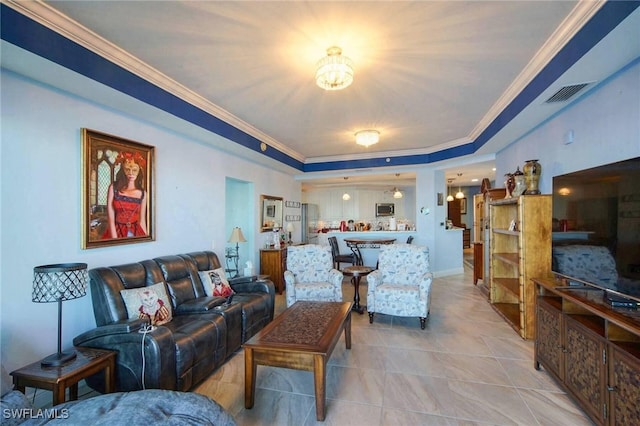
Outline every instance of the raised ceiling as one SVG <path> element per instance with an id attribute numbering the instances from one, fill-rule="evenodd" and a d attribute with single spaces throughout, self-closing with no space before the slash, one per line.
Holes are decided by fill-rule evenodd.
<path id="1" fill-rule="evenodd" d="M 109 42 L 108 53 L 127 62 L 127 54 L 138 60 L 137 71 L 152 69 L 160 81 L 179 86 L 216 108 L 222 119 L 305 164 L 412 155 L 430 153 L 473 142 L 601 6 L 602 2 L 588 1 L 399 1 L 377 2 L 344 1 L 278 2 L 225 1 L 52 1 L 45 5 L 64 15 L 56 19 L 65 30 L 79 34 L 65 16 L 89 30 L 78 41 L 90 33 Z M 342 91 L 328 92 L 317 87 L 314 81 L 315 63 L 335 44 L 356 64 L 354 84 Z M 638 40 L 632 40 L 629 51 L 585 62 L 588 66 L 576 67 L 548 88 L 551 93 L 566 84 L 590 82 L 592 86 L 622 67 L 638 54 Z M 510 123 L 504 134 L 488 141 L 476 154 L 492 154 L 564 107 L 536 102 Z M 371 127 L 381 131 L 381 142 L 368 148 L 353 143 L 355 131 Z M 446 169 L 447 177 L 462 172 L 470 179 L 472 165 L 459 165 Z"/>

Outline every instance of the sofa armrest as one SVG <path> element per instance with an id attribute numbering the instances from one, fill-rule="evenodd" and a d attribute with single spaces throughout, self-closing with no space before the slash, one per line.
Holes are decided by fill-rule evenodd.
<path id="1" fill-rule="evenodd" d="M 237 282 L 230 280 L 230 284 L 235 293 L 256 293 L 275 294 L 275 287 L 272 281 L 268 280 L 265 281 Z"/>
<path id="2" fill-rule="evenodd" d="M 185 301 L 178 306 L 174 310 L 174 314 L 177 315 L 193 314 L 202 313 L 207 313 L 226 302 L 226 298 L 214 296 L 215 297 L 201 297 Z"/>
<path id="3" fill-rule="evenodd" d="M 81 343 L 76 343 L 76 340 L 80 341 L 84 341 L 103 336 L 111 335 L 124 334 L 136 332 L 148 324 L 148 321 L 136 318 L 137 319 L 128 319 L 107 325 L 101 326 L 83 333 L 80 335 L 74 338 L 74 345 L 79 346 L 86 346 Z"/>
<path id="4" fill-rule="evenodd" d="M 141 333 L 131 324 L 123 322 L 99 327 L 81 334 L 73 339 L 73 345 L 118 351 L 116 358 L 116 391 L 128 391 L 139 390 L 143 388 L 142 372 L 144 371 L 144 386 L 148 388 L 177 389 L 176 357 L 175 340 L 172 331 L 162 325 L 147 333 Z M 99 374 L 90 377 L 86 380 L 93 389 L 104 392 L 104 376 Z M 143 356 L 145 361 L 145 368 L 143 371 Z M 147 324 L 141 320 L 138 325 Z M 126 333 L 127 329 L 132 330 Z"/>

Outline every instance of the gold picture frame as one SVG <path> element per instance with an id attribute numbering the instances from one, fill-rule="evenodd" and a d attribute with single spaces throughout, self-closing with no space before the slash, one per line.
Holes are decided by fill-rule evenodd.
<path id="1" fill-rule="evenodd" d="M 86 249 L 117 245 L 155 241 L 155 190 L 154 186 L 155 176 L 155 147 L 93 130 L 83 128 L 81 137 L 82 151 L 82 186 L 81 190 L 82 204 L 82 248 Z"/>

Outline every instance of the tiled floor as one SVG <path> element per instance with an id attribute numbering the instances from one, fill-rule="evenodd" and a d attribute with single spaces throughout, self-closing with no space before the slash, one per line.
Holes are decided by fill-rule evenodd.
<path id="1" fill-rule="evenodd" d="M 432 292 L 431 313 L 425 330 L 420 330 L 418 318 L 401 318 L 377 315 L 374 324 L 369 324 L 367 315 L 352 314 L 352 349 L 347 351 L 341 339 L 329 362 L 327 377 L 327 415 L 324 423 L 316 422 L 313 377 L 311 372 L 259 366 L 257 373 L 256 398 L 254 408 L 244 409 L 244 359 L 242 350 L 235 354 L 228 362 L 193 390 L 217 401 L 234 415 L 239 425 L 552 425 L 592 425 L 587 417 L 546 374 L 533 368 L 533 342 L 523 340 L 491 308 L 480 291 L 471 284 L 471 272 L 466 268 L 466 274 L 434 279 Z M 354 290 L 346 279 L 343 287 L 345 300 L 352 300 Z M 277 295 L 277 311 L 284 309 L 284 296 Z M 366 284 L 361 289 L 361 297 L 366 305 Z"/>

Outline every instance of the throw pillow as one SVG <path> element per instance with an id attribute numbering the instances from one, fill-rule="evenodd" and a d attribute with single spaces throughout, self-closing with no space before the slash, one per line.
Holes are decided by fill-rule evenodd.
<path id="1" fill-rule="evenodd" d="M 152 325 L 160 325 L 168 323 L 172 320 L 172 308 L 163 282 L 159 282 L 151 286 L 133 289 L 122 290 L 120 292 L 126 306 L 129 318 L 135 318 L 148 319 Z"/>
<path id="2" fill-rule="evenodd" d="M 218 269 L 206 271 L 199 271 L 199 274 L 204 286 L 207 296 L 211 296 L 228 297 L 234 294 L 234 292 L 227 279 L 223 268 L 218 268 Z"/>

